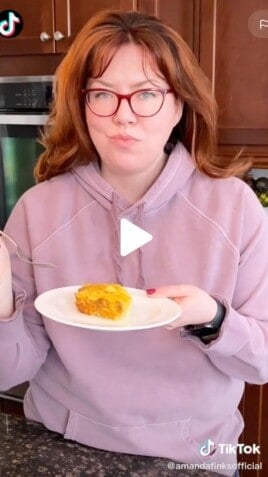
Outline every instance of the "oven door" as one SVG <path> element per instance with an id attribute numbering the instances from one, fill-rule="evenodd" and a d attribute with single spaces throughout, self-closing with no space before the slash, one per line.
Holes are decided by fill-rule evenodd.
<path id="1" fill-rule="evenodd" d="M 3 228 L 12 209 L 19 198 L 23 193 L 35 183 L 33 174 L 33 170 L 38 157 L 43 150 L 43 148 L 38 141 L 42 127 L 47 122 L 47 115 L 43 114 L 35 115 L 18 115 L 0 114 L 0 230 Z M 4 393 L 0 393 L 0 398 L 10 399 L 14 401 L 22 402 L 28 383 L 24 383 L 15 387 Z"/>
<path id="2" fill-rule="evenodd" d="M 33 170 L 39 155 L 44 150 L 38 141 L 42 126 L 47 120 L 47 115 L 11 115 L 5 114 L 0 116 L 0 230 L 3 228 L 10 213 L 15 204 L 22 194 L 35 183 L 33 174 Z"/>

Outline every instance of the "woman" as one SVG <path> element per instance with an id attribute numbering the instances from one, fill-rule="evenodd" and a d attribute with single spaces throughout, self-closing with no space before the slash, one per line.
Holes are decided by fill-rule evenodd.
<path id="1" fill-rule="evenodd" d="M 27 192 L 17 204 L 7 224 L 6 233 L 18 239 L 23 250 L 37 262 L 51 262 L 57 267 L 47 269 L 22 263 L 10 248 L 14 304 L 11 298 L 10 258 L 3 242 L 1 250 L 2 283 L 6 302 L 1 307 L 0 388 L 6 389 L 20 382 L 31 381 L 24 403 L 25 415 L 70 438 L 91 446 L 127 453 L 162 456 L 188 463 L 205 463 L 231 476 L 236 466 L 236 455 L 222 452 L 222 443 L 235 446 L 243 428 L 243 421 L 237 409 L 244 389 L 244 382 L 264 384 L 268 376 L 268 312 L 267 308 L 268 276 L 267 227 L 262 209 L 250 188 L 233 174 L 242 173 L 243 161 L 222 165 L 215 155 L 216 108 L 207 82 L 191 52 L 176 32 L 153 17 L 137 13 L 102 12 L 91 19 L 80 32 L 56 73 L 55 99 L 51 116 L 43 140 L 46 149 L 40 158 L 35 171 L 39 184 Z M 88 330 L 60 324 L 39 315 L 33 306 L 36 296 L 49 289 L 87 282 L 111 282 L 148 290 L 148 300 L 160 295 L 173 298 L 181 305 L 182 315 L 169 329 L 162 327 L 147 330 L 112 333 Z M 120 218 L 125 218 L 151 233 L 154 240 L 125 257 L 120 256 L 119 232 Z"/>

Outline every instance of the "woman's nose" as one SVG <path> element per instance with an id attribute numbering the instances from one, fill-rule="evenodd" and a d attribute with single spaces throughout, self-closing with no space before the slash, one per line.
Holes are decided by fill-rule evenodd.
<path id="1" fill-rule="evenodd" d="M 136 116 L 132 110 L 130 106 L 129 102 L 126 98 L 122 98 L 120 102 L 117 112 L 114 114 L 113 119 L 118 123 L 131 123 L 136 122 Z"/>

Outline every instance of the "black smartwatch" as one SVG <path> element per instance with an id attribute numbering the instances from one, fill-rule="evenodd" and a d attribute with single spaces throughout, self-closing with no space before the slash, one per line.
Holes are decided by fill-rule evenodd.
<path id="1" fill-rule="evenodd" d="M 215 316 L 213 320 L 207 323 L 198 324 L 194 325 L 188 325 L 183 328 L 191 334 L 198 337 L 204 344 L 208 344 L 213 340 L 217 338 L 222 324 L 224 320 L 226 313 L 226 307 L 215 298 L 214 298 L 217 303 L 217 311 Z"/>

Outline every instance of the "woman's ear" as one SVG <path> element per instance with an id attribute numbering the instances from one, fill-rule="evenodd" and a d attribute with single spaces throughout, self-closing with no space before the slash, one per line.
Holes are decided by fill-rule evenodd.
<path id="1" fill-rule="evenodd" d="M 180 100 L 178 100 L 177 105 L 177 112 L 176 117 L 177 115 L 176 124 L 175 122 L 174 126 L 180 122 L 183 112 L 184 106 L 184 101 Z"/>

